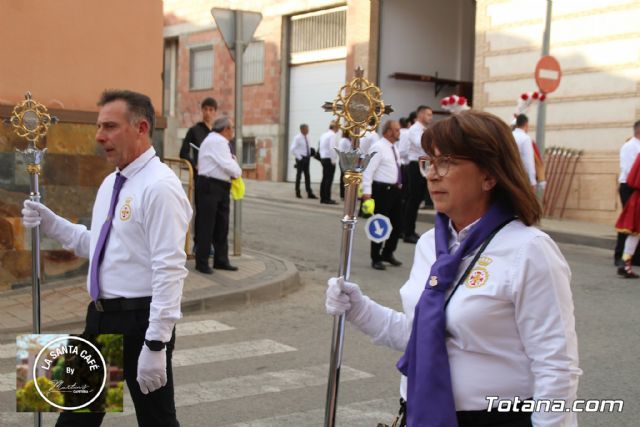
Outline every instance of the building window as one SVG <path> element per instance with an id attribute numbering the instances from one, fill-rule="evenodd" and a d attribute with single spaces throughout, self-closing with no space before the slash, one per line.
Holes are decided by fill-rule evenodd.
<path id="1" fill-rule="evenodd" d="M 243 150 L 242 161 L 243 165 L 254 165 L 256 162 L 256 150 L 255 137 L 244 137 L 242 144 L 242 152 Z"/>
<path id="2" fill-rule="evenodd" d="M 260 84 L 264 82 L 264 41 L 258 41 L 256 42 L 251 42 L 248 46 L 243 55 L 243 85 Z"/>
<path id="3" fill-rule="evenodd" d="M 346 16 L 347 6 L 340 7 L 294 16 L 291 19 L 291 53 L 298 53 L 342 47 L 346 45 Z"/>
<path id="4" fill-rule="evenodd" d="M 213 73 L 213 65 L 214 61 L 213 50 L 213 46 L 208 46 L 190 48 L 190 90 L 212 89 Z"/>

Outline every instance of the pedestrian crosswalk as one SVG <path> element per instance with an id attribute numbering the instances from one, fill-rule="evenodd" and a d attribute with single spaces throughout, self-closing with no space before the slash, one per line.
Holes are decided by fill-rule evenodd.
<path id="1" fill-rule="evenodd" d="M 299 350 L 293 346 L 267 338 L 234 342 L 233 335 L 225 335 L 224 343 L 215 345 L 204 345 L 221 333 L 233 334 L 235 327 L 210 319 L 178 322 L 176 335 L 180 338 L 189 337 L 199 346 L 174 351 L 173 358 L 176 408 L 182 426 L 201 425 L 185 416 L 193 407 L 206 411 L 212 405 L 229 402 L 239 408 L 250 407 L 252 399 L 262 399 L 282 393 L 304 393 L 309 389 L 324 390 L 328 374 L 328 366 L 324 364 L 314 364 L 289 368 L 287 364 L 278 365 L 273 358 L 283 357 L 294 358 Z M 276 404 L 265 419 L 244 420 L 245 415 L 240 408 L 232 422 L 222 422 L 212 415 L 205 425 L 216 426 L 248 427 L 289 426 L 293 427 L 318 426 L 323 424 L 324 414 L 324 402 L 318 401 L 317 408 L 302 407 L 297 410 L 288 404 L 285 409 Z M 390 424 L 397 402 L 396 398 L 367 400 L 339 406 L 337 418 L 339 426 L 373 426 L 382 421 Z M 109 413 L 102 424 L 107 427 L 136 426 L 136 419 L 132 401 L 125 386 L 124 413 Z M 343 365 L 341 371 L 341 382 L 346 384 L 374 378 L 374 374 Z M 0 372 L 0 399 L 14 399 L 12 395 L 15 391 L 15 372 Z M 32 422 L 33 414 L 0 413 L 0 426 L 17 427 Z M 214 370 L 219 363 L 234 364 L 233 372 L 237 375 L 208 380 L 206 369 Z M 245 361 L 256 360 L 269 357 L 269 370 L 262 372 L 248 369 L 242 374 Z M 0 345 L 0 358 L 15 358 L 15 344 L 10 343 Z M 56 413 L 43 414 L 43 426 L 53 426 L 57 417 Z M 201 372 L 194 381 L 194 370 Z"/>

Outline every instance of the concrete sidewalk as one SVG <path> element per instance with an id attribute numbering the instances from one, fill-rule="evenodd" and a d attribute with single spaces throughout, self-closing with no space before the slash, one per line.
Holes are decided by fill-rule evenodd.
<path id="1" fill-rule="evenodd" d="M 222 310 L 257 302 L 279 298 L 299 288 L 300 284 L 299 273 L 293 263 L 265 253 L 243 249 L 243 255 L 239 257 L 230 257 L 231 263 L 239 267 L 238 271 L 234 272 L 218 270 L 212 275 L 204 275 L 196 272 L 193 259 L 187 262 L 188 274 L 184 284 L 182 304 L 183 313 L 201 310 Z M 43 284 L 41 292 L 41 323 L 43 332 L 67 331 L 71 328 L 81 328 L 84 323 L 87 305 L 90 301 L 86 288 L 86 276 Z M 31 286 L 0 293 L 0 333 L 32 332 L 32 313 Z"/>
<path id="2" fill-rule="evenodd" d="M 566 243 L 577 244 L 613 250 L 616 240 L 616 233 L 612 224 L 602 224 L 562 219 L 552 219 L 544 218 L 541 222 L 540 228 L 547 233 L 556 241 L 560 243 Z M 285 204 L 301 204 L 309 206 L 315 206 L 319 209 L 328 209 L 341 212 L 344 205 L 339 201 L 339 187 L 335 184 L 332 189 L 332 198 L 338 201 L 338 205 L 328 205 L 320 204 L 319 200 L 299 199 L 295 198 L 294 183 L 272 182 L 245 180 L 246 188 L 246 197 L 275 201 Z M 417 220 L 433 223 L 435 211 L 428 209 L 420 209 Z M 318 194 L 320 184 L 314 183 L 311 188 Z"/>

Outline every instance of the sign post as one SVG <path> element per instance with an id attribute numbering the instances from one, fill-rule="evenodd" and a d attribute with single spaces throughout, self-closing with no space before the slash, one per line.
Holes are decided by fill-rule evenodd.
<path id="1" fill-rule="evenodd" d="M 222 35 L 224 41 L 235 63 L 235 89 L 234 94 L 235 102 L 235 140 L 236 156 L 241 168 L 243 164 L 242 127 L 242 119 L 243 105 L 242 100 L 243 54 L 262 18 L 261 13 L 255 12 L 216 8 L 212 8 L 211 13 Z M 234 200 L 234 224 L 233 228 L 234 240 L 233 254 L 237 256 L 241 255 L 241 238 L 242 200 Z"/>
<path id="2" fill-rule="evenodd" d="M 546 102 L 540 102 L 538 105 L 538 111 L 536 123 L 536 140 L 540 153 L 544 154 L 545 141 L 544 140 L 545 134 L 544 130 L 546 122 Z M 543 36 L 542 53 L 541 52 L 543 58 L 549 55 L 550 45 L 550 36 L 552 13 L 552 0 L 547 0 L 546 16 L 545 21 L 545 28 Z M 537 71 L 539 67 L 536 67 L 536 82 L 538 74 Z M 548 93 L 546 92 L 541 89 L 542 93 Z"/>

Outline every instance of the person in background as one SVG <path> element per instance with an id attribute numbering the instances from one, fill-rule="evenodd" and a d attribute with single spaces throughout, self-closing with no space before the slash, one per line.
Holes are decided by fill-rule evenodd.
<path id="1" fill-rule="evenodd" d="M 618 190 L 622 206 L 625 207 L 630 197 L 634 191 L 627 183 L 627 178 L 632 167 L 640 151 L 640 119 L 633 124 L 633 131 L 634 135 L 621 147 L 619 156 L 620 164 L 620 174 L 618 179 L 619 185 Z M 625 263 L 622 259 L 623 251 L 627 234 L 618 232 L 617 241 L 614 253 L 614 265 L 621 267 L 625 266 Z"/>
<path id="2" fill-rule="evenodd" d="M 375 203 L 374 213 L 383 215 L 389 218 L 392 228 L 389 238 L 383 243 L 371 242 L 370 252 L 372 267 L 377 270 L 385 270 L 384 261 L 394 266 L 399 266 L 403 264 L 393 256 L 397 247 L 398 237 L 400 229 L 399 224 L 402 211 L 401 198 L 402 178 L 400 156 L 397 146 L 397 142 L 400 135 L 400 126 L 397 120 L 388 120 L 382 127 L 383 137 L 372 146 L 371 150 L 376 152 L 363 174 L 363 200 L 374 199 Z"/>
<path id="3" fill-rule="evenodd" d="M 230 149 L 229 141 L 233 140 L 234 132 L 234 125 L 229 117 L 220 117 L 214 123 L 213 130 L 201 144 L 198 159 L 199 166 L 198 187 L 199 194 L 198 199 L 200 213 L 197 224 L 198 240 L 196 254 L 196 270 L 204 274 L 212 274 L 213 270 L 209 265 L 209 249 L 212 243 L 214 248 L 214 259 L 213 268 L 232 271 L 239 270 L 236 266 L 231 265 L 228 256 L 228 240 L 231 179 L 237 178 L 242 175 L 242 171 Z"/>
<path id="4" fill-rule="evenodd" d="M 535 156 L 531 139 L 528 135 L 528 116 L 521 114 L 516 117 L 516 122 L 513 134 L 525 171 L 529 179 L 530 184 L 535 190 L 537 183 L 536 179 Z"/>
<path id="5" fill-rule="evenodd" d="M 323 173 L 320 188 L 320 203 L 325 204 L 338 204 L 335 200 L 331 199 L 331 188 L 336 167 L 337 155 L 335 149 L 337 145 L 337 133 L 338 127 L 335 122 L 331 122 L 329 126 L 329 130 L 321 135 L 319 143 L 319 151 Z"/>
<path id="6" fill-rule="evenodd" d="M 300 124 L 300 133 L 294 137 L 290 147 L 290 153 L 294 156 L 295 160 L 296 175 L 295 188 L 296 198 L 302 198 L 300 188 L 301 177 L 304 173 L 305 183 L 305 188 L 309 199 L 318 199 L 312 192 L 310 178 L 310 161 L 312 154 L 313 156 L 312 148 L 310 148 L 308 138 L 309 128 L 307 124 Z"/>
<path id="7" fill-rule="evenodd" d="M 402 179 L 403 184 L 401 190 L 401 213 L 399 221 L 399 238 L 404 238 L 404 220 L 406 205 L 408 194 L 407 190 L 409 157 L 409 149 L 410 145 L 409 136 L 409 129 L 412 124 L 409 118 L 399 118 L 400 130 L 400 136 L 396 145 L 400 155 Z M 415 114 L 413 111 L 411 114 Z"/>
<path id="8" fill-rule="evenodd" d="M 88 304 L 84 335 L 123 334 L 123 351 L 124 375 L 135 409 L 138 426 L 179 427 L 175 407 L 172 371 L 172 355 L 175 343 L 175 324 L 181 317 L 181 299 L 186 270 L 185 237 L 192 210 L 181 183 L 173 171 L 159 160 L 151 143 L 156 111 L 147 95 L 125 90 L 104 91 L 99 101 L 96 141 L 104 149 L 107 161 L 117 169 L 104 179 L 98 191 L 94 205 L 90 231 L 82 224 L 74 224 L 52 212 L 45 205 L 27 200 L 22 211 L 24 227 L 30 228 L 40 225 L 43 232 L 80 256 L 89 259 L 87 287 L 92 302 Z M 62 412 L 55 426 L 93 427 L 101 425 L 105 413 Z"/>
<path id="9" fill-rule="evenodd" d="M 418 161 L 425 153 L 421 145 L 421 137 L 423 132 L 432 121 L 433 117 L 433 112 L 431 108 L 427 106 L 421 105 L 416 110 L 417 121 L 409 128 L 409 144 L 408 157 L 409 163 L 407 167 L 407 197 L 403 221 L 404 231 L 403 242 L 415 244 L 418 240 L 419 236 L 416 232 L 416 226 L 417 216 L 420 205 L 425 198 L 426 190 L 426 186 L 425 179 L 420 172 Z"/>
<path id="10" fill-rule="evenodd" d="M 509 128 L 501 119 L 491 114 L 470 110 L 435 123 L 424 132 L 422 144 L 427 155 L 421 159 L 427 172 L 428 187 L 436 210 L 435 227 L 422 235 L 416 246 L 414 261 L 409 278 L 400 290 L 403 312 L 381 305 L 364 295 L 357 284 L 344 281 L 342 277 L 329 279 L 325 304 L 330 315 L 345 315 L 348 322 L 372 338 L 374 343 L 388 346 L 404 353 L 396 366 L 402 374 L 401 395 L 406 401 L 406 426 L 474 427 L 479 426 L 577 426 L 576 412 L 497 410 L 499 402 L 487 398 L 495 395 L 502 399 L 562 400 L 570 408 L 576 398 L 579 376 L 577 339 L 570 281 L 571 271 L 560 250 L 549 236 L 534 226 L 540 221 L 541 209 L 525 172 Z"/>
<path id="11" fill-rule="evenodd" d="M 352 143 L 349 132 L 350 131 L 346 130 L 342 132 L 342 138 L 339 140 L 337 149 L 341 152 L 350 152 L 352 149 Z M 340 196 L 341 200 L 344 200 L 345 194 L 345 189 L 343 180 L 344 176 L 344 171 L 341 165 L 339 163 L 340 171 L 340 182 L 339 180 Z"/>

